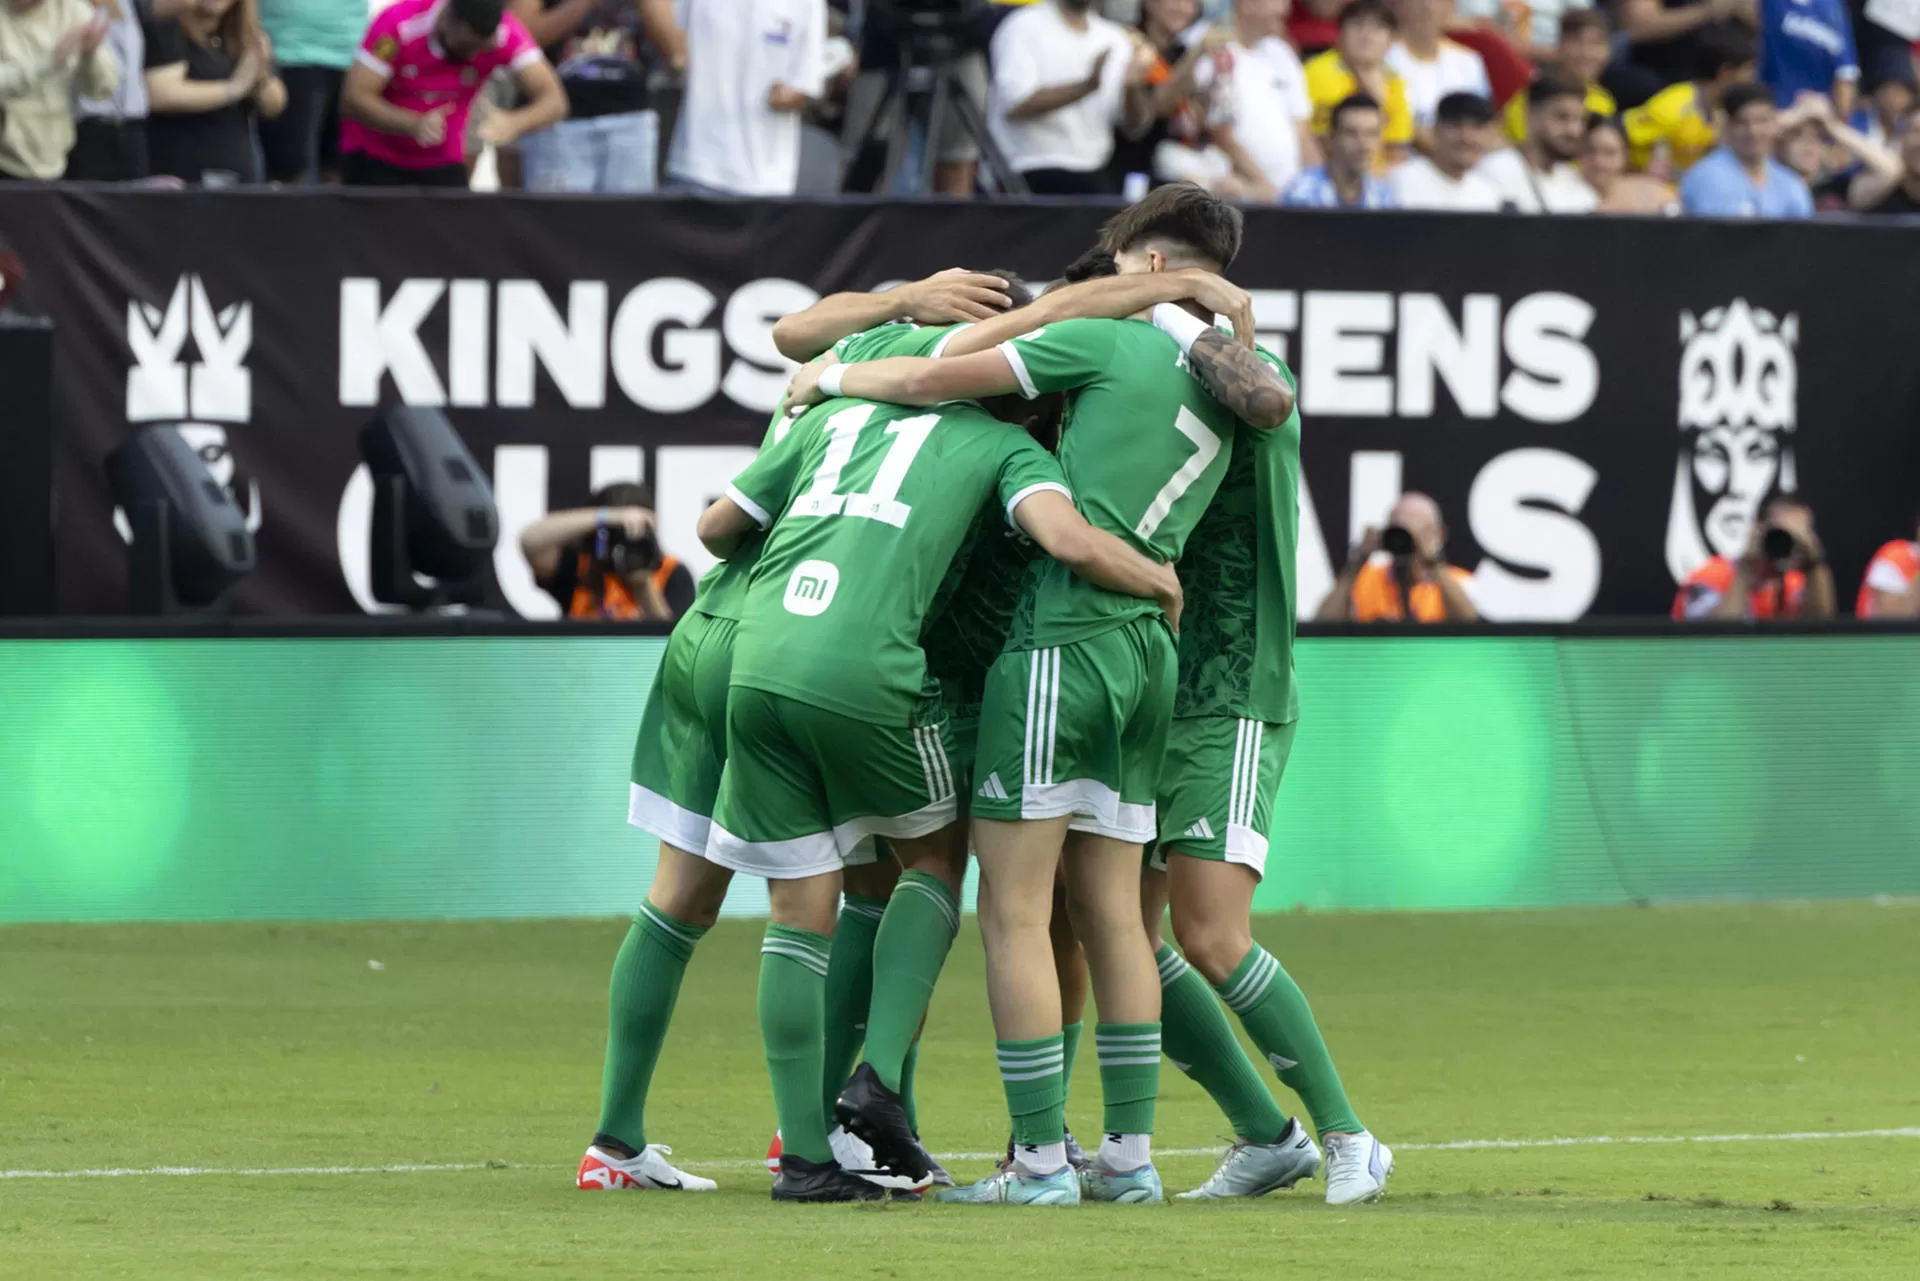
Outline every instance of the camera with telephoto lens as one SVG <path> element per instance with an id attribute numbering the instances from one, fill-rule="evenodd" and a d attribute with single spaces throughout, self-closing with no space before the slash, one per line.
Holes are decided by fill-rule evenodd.
<path id="1" fill-rule="evenodd" d="M 658 568 L 661 561 L 661 552 L 657 538 L 650 530 L 636 538 L 628 536 L 623 528 L 602 525 L 596 533 L 595 560 L 620 576 L 638 573 L 649 573 Z"/>
<path id="2" fill-rule="evenodd" d="M 1786 529 L 1775 526 L 1765 529 L 1762 540 L 1763 553 L 1767 560 L 1777 564 L 1792 560 L 1798 549 L 1798 542 L 1794 535 Z"/>
<path id="3" fill-rule="evenodd" d="M 1381 547 L 1396 560 L 1410 557 L 1414 554 L 1415 544 L 1412 534 L 1402 526 L 1388 526 L 1381 534 Z"/>

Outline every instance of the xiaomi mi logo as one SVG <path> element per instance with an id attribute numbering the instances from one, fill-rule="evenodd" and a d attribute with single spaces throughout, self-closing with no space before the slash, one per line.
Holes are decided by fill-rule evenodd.
<path id="1" fill-rule="evenodd" d="M 784 598 L 784 608 L 792 614 L 809 617 L 820 615 L 829 607 L 836 593 L 839 580 L 839 571 L 833 563 L 821 560 L 808 560 L 796 567 L 789 579 Z"/>

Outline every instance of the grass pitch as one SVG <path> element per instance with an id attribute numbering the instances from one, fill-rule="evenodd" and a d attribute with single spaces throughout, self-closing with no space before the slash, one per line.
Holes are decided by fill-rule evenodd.
<path id="1" fill-rule="evenodd" d="M 1332 1211 L 1317 1181 L 1258 1202 L 1044 1211 L 923 1206 L 775 1207 L 757 1163 L 774 1122 L 752 1009 L 759 926 L 723 924 L 696 953 L 649 1111 L 650 1137 L 723 1185 L 711 1196 L 576 1193 L 571 1173 L 595 1120 L 607 970 L 625 923 L 0 928 L 0 1277 L 976 1277 L 1016 1268 L 1151 1277 L 1600 1277 L 1920 1277 L 1920 1136 L 1442 1149 L 1459 1140 L 1764 1135 L 1920 1127 L 1920 905 L 1834 905 L 1436 916 L 1264 917 L 1257 932 L 1312 996 L 1362 1119 L 1399 1150 L 1400 1169 L 1383 1204 Z M 976 935 L 969 921 L 936 1001 L 921 1064 L 922 1123 L 936 1151 L 986 1153 L 1005 1139 Z M 1163 1149 L 1214 1143 L 1224 1124 L 1201 1092 L 1168 1066 L 1158 1116 Z M 480 1167 L 419 1172 L 21 1177 L 21 1172 L 168 1166 L 220 1171 L 428 1164 Z M 1088 1135 L 1098 1128 L 1098 1076 L 1083 1054 L 1069 1117 Z M 1196 1154 L 1161 1159 L 1170 1192 L 1197 1184 L 1213 1161 Z"/>

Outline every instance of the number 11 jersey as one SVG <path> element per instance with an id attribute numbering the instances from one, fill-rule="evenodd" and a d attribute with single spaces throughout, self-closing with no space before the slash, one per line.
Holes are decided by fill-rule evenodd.
<path id="1" fill-rule="evenodd" d="M 920 636 L 924 619 L 981 510 L 991 502 L 1007 515 L 1035 491 L 1056 490 L 1071 497 L 1057 459 L 1024 433 L 965 403 L 929 410 L 842 398 L 812 408 L 778 444 L 763 452 L 729 487 L 729 497 L 770 531 L 755 567 L 733 657 L 732 682 L 882 725 L 910 725 L 937 688 L 928 681 Z"/>

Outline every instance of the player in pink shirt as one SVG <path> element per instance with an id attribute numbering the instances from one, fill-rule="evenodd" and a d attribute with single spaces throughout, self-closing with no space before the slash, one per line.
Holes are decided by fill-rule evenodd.
<path id="1" fill-rule="evenodd" d="M 354 185 L 466 187 L 465 136 L 471 106 L 493 71 L 504 66 L 512 71 L 527 102 L 517 110 L 493 112 L 480 123 L 480 139 L 501 146 L 565 118 L 568 106 L 563 86 L 524 26 L 505 10 L 505 0 L 399 0 L 374 17 L 343 85 L 341 150 L 345 180 Z"/>

